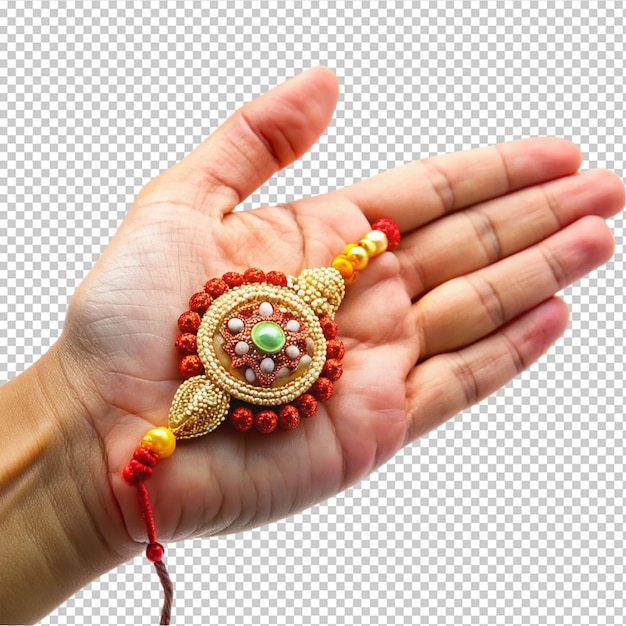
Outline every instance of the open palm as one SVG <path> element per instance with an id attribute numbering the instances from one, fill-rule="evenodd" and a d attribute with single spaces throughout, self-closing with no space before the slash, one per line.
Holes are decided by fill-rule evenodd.
<path id="1" fill-rule="evenodd" d="M 564 332 L 568 309 L 553 294 L 610 258 L 613 242 L 604 221 L 623 207 L 623 184 L 611 174 L 600 171 L 577 174 L 581 158 L 576 148 L 563 140 L 535 139 L 416 162 L 327 195 L 245 212 L 232 210 L 276 171 L 304 153 L 319 136 L 332 115 L 337 95 L 336 81 L 328 70 L 318 69 L 303 74 L 244 107 L 187 158 L 151 182 L 138 197 L 116 236 L 73 298 L 61 343 L 67 350 L 108 469 L 113 501 L 120 503 L 123 515 L 101 521 L 126 526 L 134 539 L 144 539 L 132 492 L 117 475 L 144 432 L 152 425 L 165 423 L 170 402 L 180 381 L 173 350 L 177 317 L 208 278 L 253 267 L 296 274 L 304 268 L 326 266 L 347 242 L 358 240 L 373 220 L 384 216 L 396 220 L 404 234 L 399 250 L 377 257 L 350 287 L 336 318 L 346 349 L 343 378 L 337 383 L 335 395 L 295 431 L 241 434 L 224 425 L 206 437 L 179 444 L 176 454 L 158 467 L 149 485 L 160 538 L 172 539 L 240 530 L 280 518 L 337 493 L 386 461 L 404 445 L 494 391 L 539 357 Z"/>

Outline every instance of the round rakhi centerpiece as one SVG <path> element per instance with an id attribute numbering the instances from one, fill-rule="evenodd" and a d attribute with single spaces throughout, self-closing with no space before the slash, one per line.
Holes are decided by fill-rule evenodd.
<path id="1" fill-rule="evenodd" d="M 205 368 L 206 375 L 235 398 L 258 405 L 277 406 L 291 401 L 306 391 L 320 375 L 326 359 L 326 342 L 318 316 L 304 300 L 288 289 L 264 284 L 236 287 L 216 299 L 203 318 L 197 336 L 198 354 Z"/>

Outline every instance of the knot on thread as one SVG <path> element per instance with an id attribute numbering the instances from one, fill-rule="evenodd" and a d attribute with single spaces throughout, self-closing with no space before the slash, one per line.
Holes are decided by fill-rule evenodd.
<path id="1" fill-rule="evenodd" d="M 157 463 L 159 459 L 156 453 L 141 446 L 135 449 L 132 459 L 126 467 L 124 467 L 121 473 L 125 481 L 131 486 L 136 485 L 149 479 L 152 474 L 153 468 Z"/>

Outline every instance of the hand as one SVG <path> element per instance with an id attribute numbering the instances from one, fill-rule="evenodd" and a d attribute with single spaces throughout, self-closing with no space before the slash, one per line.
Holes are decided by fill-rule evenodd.
<path id="1" fill-rule="evenodd" d="M 88 479 L 104 493 L 102 509 L 93 513 L 103 528 L 118 528 L 119 552 L 129 549 L 126 527 L 134 540 L 145 541 L 133 491 L 118 476 L 146 429 L 166 422 L 169 405 L 180 380 L 173 348 L 177 317 L 208 278 L 252 266 L 294 274 L 307 267 L 327 266 L 346 243 L 357 240 L 378 216 L 396 219 L 404 234 L 400 249 L 376 258 L 349 289 L 336 318 L 347 352 L 335 396 L 294 432 L 240 435 L 225 425 L 204 438 L 181 443 L 173 457 L 160 463 L 149 485 L 160 540 L 243 530 L 285 516 L 332 496 L 372 471 L 408 443 L 502 386 L 544 353 L 566 329 L 567 307 L 553 295 L 610 258 L 614 243 L 604 220 L 620 211 L 624 203 L 624 186 L 612 173 L 597 171 L 577 174 L 582 159 L 576 147 L 559 139 L 533 139 L 411 163 L 343 190 L 278 206 L 233 213 L 235 207 L 275 172 L 303 154 L 320 135 L 332 115 L 337 95 L 336 79 L 328 70 L 316 69 L 297 77 L 241 109 L 187 158 L 148 184 L 135 201 L 117 234 L 73 298 L 58 349 L 100 447 L 108 476 L 96 462 Z"/>

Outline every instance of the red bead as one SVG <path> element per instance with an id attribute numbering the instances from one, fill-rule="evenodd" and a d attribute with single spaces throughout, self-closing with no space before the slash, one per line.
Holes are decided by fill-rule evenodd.
<path id="1" fill-rule="evenodd" d="M 228 272 L 224 274 L 222 278 L 227 285 L 231 288 L 241 286 L 244 282 L 244 276 L 237 272 Z"/>
<path id="2" fill-rule="evenodd" d="M 161 544 L 157 543 L 150 543 L 147 547 L 146 552 L 146 556 L 148 560 L 154 563 L 162 560 L 164 553 L 164 548 Z"/>
<path id="3" fill-rule="evenodd" d="M 281 408 L 278 417 L 278 424 L 281 429 L 286 430 L 292 430 L 298 427 L 300 420 L 300 415 L 298 410 L 293 404 L 287 404 Z"/>
<path id="4" fill-rule="evenodd" d="M 322 370 L 322 375 L 332 381 L 335 381 L 339 379 L 343 373 L 343 366 L 341 361 L 337 359 L 328 359 L 325 363 Z"/>
<path id="5" fill-rule="evenodd" d="M 273 285 L 283 287 L 287 285 L 287 278 L 285 274 L 281 272 L 277 271 L 271 271 L 266 274 L 265 279 L 267 283 Z"/>
<path id="6" fill-rule="evenodd" d="M 249 431 L 254 425 L 254 415 L 251 409 L 244 407 L 237 407 L 229 413 L 230 422 L 235 429 L 241 432 Z"/>
<path id="7" fill-rule="evenodd" d="M 261 269 L 255 268 L 248 268 L 244 273 L 244 278 L 245 282 L 250 283 L 260 283 L 264 282 L 266 278 L 265 273 Z"/>
<path id="8" fill-rule="evenodd" d="M 337 325 L 331 317 L 325 316 L 319 320 L 324 336 L 328 340 L 335 339 L 338 330 Z"/>
<path id="9" fill-rule="evenodd" d="M 311 387 L 309 391 L 313 395 L 319 400 L 324 401 L 328 400 L 332 396 L 334 389 L 333 382 L 329 379 L 324 377 L 320 377 Z"/>
<path id="10" fill-rule="evenodd" d="M 318 403 L 315 397 L 309 393 L 305 393 L 297 398 L 294 402 L 295 405 L 299 410 L 301 417 L 307 418 L 313 416 L 317 410 Z"/>
<path id="11" fill-rule="evenodd" d="M 334 339 L 327 341 L 327 357 L 333 359 L 337 359 L 342 360 L 345 354 L 345 348 L 343 342 L 339 340 Z"/>
<path id="12" fill-rule="evenodd" d="M 387 218 L 382 218 L 372 223 L 372 230 L 378 230 L 384 232 L 387 237 L 388 243 L 387 250 L 392 251 L 398 246 L 401 238 L 401 234 L 399 228 L 395 222 Z"/>
<path id="13" fill-rule="evenodd" d="M 180 375 L 184 378 L 189 378 L 193 376 L 199 375 L 204 372 L 204 366 L 197 355 L 189 355 L 183 357 L 179 362 L 179 367 L 178 367 Z"/>
<path id="14" fill-rule="evenodd" d="M 274 411 L 268 410 L 263 410 L 256 414 L 255 421 L 255 426 L 258 431 L 264 434 L 268 434 L 272 432 L 276 429 L 278 422 L 278 417 Z"/>
<path id="15" fill-rule="evenodd" d="M 192 295 L 189 302 L 189 308 L 193 311 L 197 313 L 202 316 L 208 309 L 212 303 L 212 298 L 205 292 L 199 292 Z"/>
<path id="16" fill-rule="evenodd" d="M 179 329 L 183 332 L 196 332 L 199 327 L 201 322 L 201 319 L 197 312 L 191 311 L 183 312 L 178 319 L 178 325 Z"/>
<path id="17" fill-rule="evenodd" d="M 197 352 L 197 338 L 195 334 L 191 333 L 183 333 L 176 339 L 175 346 L 178 352 L 183 355 L 188 355 L 193 354 Z"/>
<path id="18" fill-rule="evenodd" d="M 220 278 L 213 278 L 205 283 L 204 289 L 208 294 L 214 298 L 216 298 L 228 291 L 228 286 L 225 281 Z"/>

